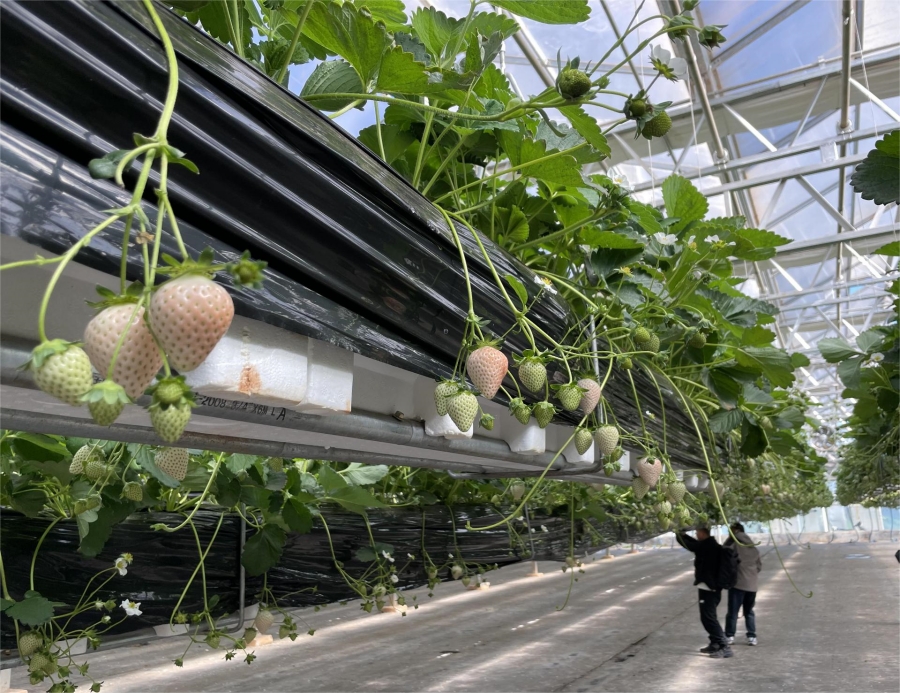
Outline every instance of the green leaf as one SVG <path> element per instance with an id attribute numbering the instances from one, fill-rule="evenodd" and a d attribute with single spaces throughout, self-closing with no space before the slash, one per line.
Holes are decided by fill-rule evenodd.
<path id="1" fill-rule="evenodd" d="M 826 361 L 830 363 L 836 363 L 860 353 L 843 338 L 824 338 L 819 341 L 817 345 L 821 354 Z"/>
<path id="2" fill-rule="evenodd" d="M 293 532 L 304 534 L 311 531 L 313 524 L 312 516 L 308 508 L 303 503 L 294 498 L 290 498 L 284 505 L 281 512 L 283 520 Z"/>
<path id="3" fill-rule="evenodd" d="M 728 410 L 721 409 L 709 417 L 709 425 L 711 430 L 716 433 L 727 433 L 740 426 L 744 418 L 743 412 L 738 408 Z"/>
<path id="4" fill-rule="evenodd" d="M 611 231 L 595 231 L 588 234 L 583 234 L 582 239 L 589 243 L 593 248 L 625 250 L 636 250 L 643 249 L 644 245 L 627 236 Z"/>
<path id="5" fill-rule="evenodd" d="M 354 486 L 348 486 L 329 493 L 330 498 L 338 503 L 347 510 L 361 514 L 365 514 L 365 508 L 375 508 L 386 507 L 382 502 L 377 499 L 368 491 L 362 487 Z"/>
<path id="6" fill-rule="evenodd" d="M 640 259 L 643 253 L 643 246 L 639 248 L 633 249 L 616 249 L 600 248 L 596 250 L 591 254 L 590 261 L 592 268 L 597 275 L 605 278 L 622 267 L 627 266 Z"/>
<path id="7" fill-rule="evenodd" d="M 900 130 L 895 130 L 876 143 L 876 148 L 870 151 L 862 162 L 858 164 L 850 179 L 852 187 L 864 200 L 871 200 L 880 205 L 886 205 L 892 203 L 900 203 Z"/>
<path id="8" fill-rule="evenodd" d="M 637 223 L 648 236 L 663 232 L 658 216 L 653 207 L 628 198 L 626 201 L 626 205 L 633 215 Z"/>
<path id="9" fill-rule="evenodd" d="M 180 482 L 158 468 L 154 460 L 154 455 L 148 447 L 142 446 L 134 458 L 135 463 L 160 482 L 161 484 L 170 488 L 179 488 Z"/>
<path id="10" fill-rule="evenodd" d="M 275 524 L 265 524 L 261 530 L 254 535 L 246 542 L 242 556 L 241 561 L 248 575 L 253 576 L 261 575 L 276 565 L 281 557 L 286 538 L 284 530 Z"/>
<path id="11" fill-rule="evenodd" d="M 376 483 L 386 476 L 390 471 L 387 465 L 370 465 L 358 463 L 351 463 L 348 467 L 339 473 L 349 484 L 355 486 L 361 486 L 370 485 Z"/>
<path id="12" fill-rule="evenodd" d="M 332 93 L 364 93 L 364 87 L 359 75 L 352 65 L 342 60 L 333 60 L 320 63 L 303 85 L 300 94 L 301 98 Z M 324 111 L 337 111 L 352 103 L 353 99 L 339 98 L 328 99 L 308 99 L 311 104 Z"/>
<path id="13" fill-rule="evenodd" d="M 404 130 L 398 126 L 382 123 L 381 128 L 381 136 L 385 162 L 390 164 L 402 155 L 416 139 L 412 133 Z M 381 156 L 376 125 L 372 125 L 360 130 L 358 137 L 359 141 L 379 156 Z"/>
<path id="14" fill-rule="evenodd" d="M 729 252 L 734 257 L 750 261 L 760 261 L 775 256 L 777 247 L 789 243 L 791 239 L 779 235 L 765 230 L 746 228 L 732 231 L 728 238 L 737 245 Z"/>
<path id="15" fill-rule="evenodd" d="M 377 87 L 379 91 L 407 94 L 421 94 L 428 86 L 428 75 L 424 64 L 417 62 L 412 54 L 404 51 L 401 47 L 395 47 L 384 54 L 377 80 Z"/>
<path id="16" fill-rule="evenodd" d="M 17 487 L 9 497 L 10 502 L 15 510 L 29 517 L 37 517 L 43 510 L 47 499 L 47 495 L 43 488 L 31 486 L 30 484 L 24 483 Z"/>
<path id="17" fill-rule="evenodd" d="M 515 15 L 546 24 L 575 24 L 588 20 L 591 11 L 586 0 L 491 0 L 491 4 L 499 8 L 504 9 Z"/>
<path id="18" fill-rule="evenodd" d="M 708 203 L 706 197 L 701 193 L 686 179 L 680 176 L 672 175 L 663 182 L 662 189 L 666 212 L 668 219 L 679 219 L 669 227 L 669 232 L 677 234 L 684 229 L 692 222 L 702 220 L 708 210 Z"/>
<path id="19" fill-rule="evenodd" d="M 353 4 L 358 8 L 364 8 L 372 17 L 375 21 L 384 23 L 388 31 L 404 31 L 407 27 L 407 17 L 405 13 L 405 6 L 402 0 L 353 0 Z"/>
<path id="20" fill-rule="evenodd" d="M 22 600 L 17 602 L 5 609 L 4 613 L 9 617 L 17 620 L 24 625 L 33 626 L 40 626 L 50 621 L 53 616 L 53 604 L 47 599 L 32 591 L 31 595 Z"/>
<path id="21" fill-rule="evenodd" d="M 742 385 L 729 375 L 723 372 L 719 369 L 703 369 L 701 376 L 705 384 L 714 395 L 718 398 L 721 405 L 724 409 L 733 409 L 737 404 L 742 391 Z"/>
<path id="22" fill-rule="evenodd" d="M 256 462 L 257 457 L 253 455 L 241 454 L 236 453 L 229 456 L 225 464 L 227 468 L 231 473 L 236 475 L 246 470 Z"/>
<path id="23" fill-rule="evenodd" d="M 16 455 L 24 460 L 32 460 L 41 462 L 48 461 L 59 461 L 71 456 L 66 446 L 61 442 L 45 435 L 18 432 L 11 438 L 11 446 Z"/>
<path id="24" fill-rule="evenodd" d="M 766 346 L 772 344 L 775 338 L 775 333 L 765 328 L 758 326 L 754 326 L 744 330 L 741 336 L 741 345 L 746 346 Z"/>
<path id="25" fill-rule="evenodd" d="M 113 178 L 118 165 L 129 152 L 129 150 L 115 150 L 99 158 L 91 160 L 88 165 L 89 172 L 92 178 L 97 179 L 104 179 Z"/>
<path id="26" fill-rule="evenodd" d="M 886 388 L 879 388 L 876 392 L 876 400 L 879 408 L 888 413 L 892 413 L 900 407 L 900 394 L 896 391 Z"/>
<path id="27" fill-rule="evenodd" d="M 838 364 L 837 371 L 838 376 L 842 383 L 848 388 L 855 390 L 861 388 L 861 370 L 863 355 L 854 356 L 842 361 Z"/>
<path id="28" fill-rule="evenodd" d="M 273 492 L 259 486 L 247 484 L 243 484 L 241 487 L 240 499 L 247 505 L 262 509 L 267 509 L 273 495 Z"/>
<path id="29" fill-rule="evenodd" d="M 760 427 L 751 423 L 745 418 L 742 424 L 742 439 L 740 449 L 741 452 L 749 457 L 756 457 L 762 454 L 768 446 L 768 441 L 764 430 Z"/>
<path id="30" fill-rule="evenodd" d="M 505 278 L 507 282 L 512 288 L 518 297 L 521 303 L 521 307 L 524 308 L 528 301 L 528 296 L 526 288 L 520 280 L 511 274 L 506 274 Z"/>
<path id="31" fill-rule="evenodd" d="M 383 552 L 392 555 L 395 547 L 391 544 L 380 542 L 375 542 L 373 546 L 365 546 L 358 548 L 354 555 L 355 560 L 366 563 L 370 563 L 383 556 Z"/>
<path id="32" fill-rule="evenodd" d="M 217 491 L 215 495 L 216 501 L 222 506 L 229 508 L 234 506 L 239 502 L 242 488 L 240 483 L 236 478 L 232 478 L 225 484 L 221 482 L 225 481 L 217 479 Z"/>
<path id="33" fill-rule="evenodd" d="M 793 406 L 789 406 L 779 413 L 775 419 L 775 424 L 777 428 L 788 428 L 800 430 L 805 422 L 804 412 L 799 407 Z"/>
<path id="34" fill-rule="evenodd" d="M 894 241 L 878 248 L 872 252 L 875 254 L 890 256 L 900 256 L 900 241 Z"/>
<path id="35" fill-rule="evenodd" d="M 460 41 L 464 25 L 464 21 L 448 17 L 445 13 L 430 7 L 418 9 L 411 17 L 411 22 L 415 35 L 425 47 L 429 53 L 437 62 L 441 62 L 447 46 L 456 45 Z"/>
<path id="36" fill-rule="evenodd" d="M 611 150 L 605 137 L 599 125 L 595 119 L 589 115 L 579 106 L 566 106 L 559 109 L 562 114 L 568 119 L 572 126 L 588 143 L 592 148 L 601 153 L 606 157 L 611 156 Z"/>
<path id="37" fill-rule="evenodd" d="M 310 10 L 303 28 L 303 33 L 330 52 L 341 56 L 355 68 L 362 81 L 364 87 L 373 81 L 378 71 L 388 43 L 388 38 L 383 28 L 377 26 L 372 18 L 365 15 L 348 2 L 341 5 L 331 2 L 316 2 Z"/>
<path id="38" fill-rule="evenodd" d="M 316 475 L 318 482 L 329 496 L 334 491 L 341 489 L 347 486 L 347 482 L 342 476 L 326 465 L 322 465 Z"/>
<path id="39" fill-rule="evenodd" d="M 862 352 L 866 354 L 870 354 L 878 350 L 885 340 L 884 336 L 878 329 L 870 329 L 857 336 L 856 341 L 857 345 Z"/>
<path id="40" fill-rule="evenodd" d="M 809 366 L 811 363 L 810 359 L 804 354 L 797 352 L 790 354 L 791 360 L 791 364 L 794 369 L 805 367 Z"/>
<path id="41" fill-rule="evenodd" d="M 758 367 L 773 385 L 779 387 L 787 387 L 794 382 L 793 369 L 790 357 L 785 351 L 774 347 L 744 347 L 736 350 L 736 359 L 740 365 L 751 367 Z"/>
<path id="42" fill-rule="evenodd" d="M 168 160 L 170 164 L 178 165 L 182 166 L 186 168 L 193 173 L 199 174 L 199 169 L 194 162 L 186 158 L 182 157 L 177 157 L 175 158 L 169 158 Z"/>
<path id="43" fill-rule="evenodd" d="M 87 535 L 82 537 L 79 549 L 80 553 L 88 557 L 98 556 L 112 533 L 113 527 L 128 517 L 135 509 L 135 503 L 125 500 L 115 500 L 108 498 L 104 498 L 103 505 L 97 512 L 96 520 L 90 523 Z"/>
<path id="44" fill-rule="evenodd" d="M 578 187 L 585 185 L 580 173 L 580 166 L 575 158 L 567 154 L 523 167 L 520 171 L 520 175 L 540 179 L 545 181 L 562 185 Z"/>
<path id="45" fill-rule="evenodd" d="M 226 45 L 232 43 L 233 11 L 237 11 L 239 15 L 238 19 L 239 23 L 237 31 L 239 44 L 245 48 L 250 46 L 252 42 L 252 24 L 244 3 L 234 3 L 214 1 L 203 5 L 199 10 L 199 18 L 205 31 Z"/>

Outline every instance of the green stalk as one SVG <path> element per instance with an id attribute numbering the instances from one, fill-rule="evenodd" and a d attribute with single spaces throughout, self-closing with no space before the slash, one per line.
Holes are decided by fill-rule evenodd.
<path id="1" fill-rule="evenodd" d="M 286 54 L 284 62 L 274 78 L 280 85 L 290 64 L 294 52 L 301 36 L 303 27 L 315 0 L 308 0 L 299 18 Z"/>

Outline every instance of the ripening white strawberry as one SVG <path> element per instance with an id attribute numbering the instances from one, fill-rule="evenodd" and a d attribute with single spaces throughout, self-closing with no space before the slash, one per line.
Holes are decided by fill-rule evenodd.
<path id="1" fill-rule="evenodd" d="M 93 366 L 102 378 L 106 378 L 115 348 L 122 334 L 127 332 L 116 359 L 111 379 L 124 388 L 129 398 L 136 399 L 142 395 L 162 366 L 162 357 L 143 318 L 145 310 L 142 306 L 135 312 L 135 304 L 121 304 L 106 307 L 87 324 L 84 334 L 84 348 Z"/>
<path id="2" fill-rule="evenodd" d="M 601 397 L 602 391 L 599 384 L 593 378 L 583 378 L 577 381 L 577 385 L 584 389 L 580 402 L 579 407 L 585 414 L 589 414 L 595 409 L 599 402 Z"/>
<path id="3" fill-rule="evenodd" d="M 24 657 L 28 657 L 40 649 L 44 641 L 43 637 L 38 631 L 29 631 L 24 633 L 19 637 L 18 646 L 20 656 Z"/>
<path id="4" fill-rule="evenodd" d="M 604 456 L 612 454 L 618 445 L 619 437 L 619 433 L 616 426 L 607 424 L 599 427 L 594 434 L 594 438 L 599 450 L 600 454 Z"/>
<path id="5" fill-rule="evenodd" d="M 267 609 L 260 609 L 254 621 L 254 628 L 261 634 L 265 634 L 270 627 L 274 624 L 275 618 L 271 611 Z"/>
<path id="6" fill-rule="evenodd" d="M 205 276 L 197 274 L 187 274 L 165 282 L 154 292 L 150 305 L 150 320 L 152 328 L 167 355 L 170 366 L 182 373 L 196 369 L 203 362 L 227 331 L 234 317 L 234 306 L 231 297 L 223 287 Z"/>
<path id="7" fill-rule="evenodd" d="M 662 472 L 662 464 L 659 459 L 655 459 L 651 462 L 648 458 L 641 458 L 637 464 L 637 470 L 639 475 L 647 485 L 651 488 L 655 486 Z"/>
<path id="8" fill-rule="evenodd" d="M 509 488 L 509 492 L 512 497 L 514 501 L 518 502 L 524 495 L 526 488 L 524 482 L 520 481 L 516 481 L 511 484 Z"/>
<path id="9" fill-rule="evenodd" d="M 632 487 L 635 499 L 639 500 L 643 498 L 651 487 L 639 476 L 632 479 Z"/>
<path id="10" fill-rule="evenodd" d="M 32 372 L 35 382 L 40 390 L 72 406 L 80 406 L 82 402 L 81 398 L 91 387 L 93 383 L 90 360 L 84 351 L 78 345 L 59 339 L 40 343 L 33 351 L 27 366 Z"/>
<path id="11" fill-rule="evenodd" d="M 189 452 L 184 448 L 160 448 L 155 455 L 155 465 L 162 471 L 178 481 L 183 481 L 186 475 L 189 461 Z"/>
<path id="12" fill-rule="evenodd" d="M 577 452 L 582 455 L 586 453 L 593 443 L 593 437 L 590 431 L 584 428 L 578 428 L 574 435 L 574 442 Z"/>
<path id="13" fill-rule="evenodd" d="M 477 349 L 468 356 L 466 364 L 467 373 L 478 391 L 486 398 L 491 399 L 496 395 L 508 370 L 508 359 L 501 351 L 490 345 L 486 345 Z"/>

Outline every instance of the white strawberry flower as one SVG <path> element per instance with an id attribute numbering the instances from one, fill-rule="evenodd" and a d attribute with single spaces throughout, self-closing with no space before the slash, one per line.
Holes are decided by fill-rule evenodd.
<path id="1" fill-rule="evenodd" d="M 104 609 L 105 606 L 105 602 L 101 601 L 97 600 L 99 601 L 95 601 L 94 606 L 95 609 L 100 610 Z"/>
<path id="2" fill-rule="evenodd" d="M 879 352 L 880 353 L 875 353 L 871 355 L 871 361 L 872 361 L 877 364 L 881 362 L 885 359 L 883 354 Z"/>
<path id="3" fill-rule="evenodd" d="M 608 176 L 611 181 L 628 192 L 632 192 L 634 188 L 625 174 L 620 171 L 615 167 L 612 167 L 608 172 Z"/>
<path id="4" fill-rule="evenodd" d="M 120 576 L 123 576 L 127 574 L 127 569 L 128 563 L 124 556 L 120 556 L 120 557 L 116 559 L 114 563 L 114 567 L 118 570 Z"/>
<path id="5" fill-rule="evenodd" d="M 415 556 L 413 554 L 409 553 L 407 555 L 408 559 L 413 560 L 415 559 Z"/>
<path id="6" fill-rule="evenodd" d="M 533 528 L 529 528 L 530 533 L 535 533 L 536 530 Z"/>
<path id="7" fill-rule="evenodd" d="M 540 525 L 540 528 L 542 532 L 547 532 L 549 531 L 547 527 L 544 525 Z"/>
<path id="8" fill-rule="evenodd" d="M 687 61 L 679 57 L 673 57 L 670 52 L 661 46 L 654 46 L 651 52 L 651 63 L 656 70 L 664 77 L 669 80 L 674 81 L 684 78 L 687 73 L 688 66 Z"/>
<path id="9" fill-rule="evenodd" d="M 397 575 L 395 574 L 391 574 L 390 579 L 393 584 L 397 584 L 399 581 L 399 579 Z"/>
<path id="10" fill-rule="evenodd" d="M 720 242 L 720 239 L 718 235 L 711 235 L 706 238 L 706 242 L 712 243 L 716 243 Z"/>
<path id="11" fill-rule="evenodd" d="M 111 617 L 108 615 L 104 615 L 101 620 L 102 623 L 108 623 L 111 621 Z"/>
<path id="12" fill-rule="evenodd" d="M 394 563 L 395 559 L 393 558 L 389 552 L 383 550 L 382 553 L 383 557 L 391 563 Z"/>
<path id="13" fill-rule="evenodd" d="M 534 281 L 541 289 L 546 291 L 552 295 L 557 295 L 557 290 L 553 285 L 550 279 L 538 276 L 534 276 Z"/>
<path id="14" fill-rule="evenodd" d="M 454 557 L 455 556 L 451 553 L 448 554 L 448 555 L 450 559 L 453 559 Z"/>
<path id="15" fill-rule="evenodd" d="M 675 244 L 678 240 L 676 234 L 666 234 L 662 232 L 658 232 L 653 235 L 653 238 L 660 244 L 666 246 L 670 246 Z"/>
<path id="16" fill-rule="evenodd" d="M 142 612 L 140 608 L 141 603 L 126 599 L 122 601 L 120 606 L 123 608 L 128 616 L 140 616 Z"/>

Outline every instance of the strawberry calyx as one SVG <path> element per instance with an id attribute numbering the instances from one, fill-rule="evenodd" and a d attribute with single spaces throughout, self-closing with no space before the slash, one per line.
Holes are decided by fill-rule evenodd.
<path id="1" fill-rule="evenodd" d="M 167 409 L 171 406 L 180 406 L 187 403 L 191 408 L 197 406 L 194 400 L 195 396 L 192 390 L 185 382 L 185 376 L 168 376 L 159 380 L 146 390 L 146 394 L 152 397 L 151 409 Z"/>
<path id="2" fill-rule="evenodd" d="M 545 351 L 529 349 L 524 349 L 520 356 L 514 353 L 512 354 L 513 360 L 516 365 L 520 365 L 527 362 L 535 362 L 545 364 L 548 362 L 547 352 Z"/>
<path id="3" fill-rule="evenodd" d="M 124 294 L 117 294 L 111 290 L 100 285 L 96 286 L 96 292 L 100 297 L 100 301 L 87 301 L 89 306 L 99 311 L 111 306 L 122 305 L 135 304 L 139 302 L 145 291 L 145 287 L 141 281 L 136 281 L 129 285 Z"/>
<path id="4" fill-rule="evenodd" d="M 261 289 L 264 278 L 263 271 L 267 266 L 267 262 L 263 261 L 255 261 L 251 259 L 249 251 L 244 251 L 239 260 L 227 264 L 226 269 L 232 277 L 236 285 L 254 289 Z"/>
<path id="5" fill-rule="evenodd" d="M 71 347 L 79 347 L 83 344 L 80 342 L 71 342 L 61 339 L 46 340 L 34 348 L 28 361 L 20 367 L 22 369 L 35 371 L 41 368 L 46 361 L 51 357 L 55 355 L 64 353 Z"/>
<path id="6" fill-rule="evenodd" d="M 80 399 L 87 404 L 94 403 L 104 402 L 109 405 L 124 404 L 133 403 L 122 386 L 109 379 L 105 380 L 92 386 Z"/>

